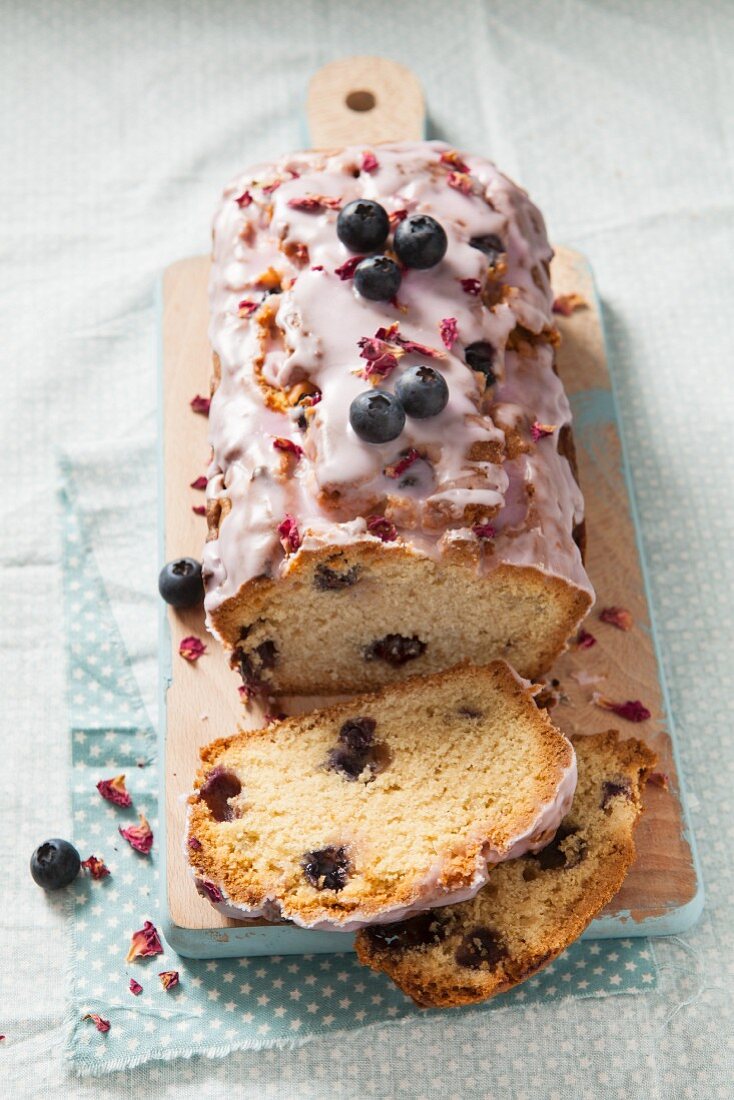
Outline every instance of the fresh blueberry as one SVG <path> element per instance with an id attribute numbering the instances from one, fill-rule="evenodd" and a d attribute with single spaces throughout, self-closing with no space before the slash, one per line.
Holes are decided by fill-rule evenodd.
<path id="1" fill-rule="evenodd" d="M 192 558 L 182 558 L 166 564 L 160 572 L 158 581 L 159 593 L 166 603 L 176 608 L 188 608 L 196 606 L 202 603 L 204 595 L 201 564 Z"/>
<path id="2" fill-rule="evenodd" d="M 352 401 L 349 414 L 350 424 L 357 435 L 366 442 L 377 444 L 385 443 L 397 438 L 401 433 L 405 424 L 405 411 L 397 397 L 387 391 L 377 388 L 360 394 Z"/>
<path id="3" fill-rule="evenodd" d="M 387 212 L 379 203 L 370 200 L 358 199 L 347 204 L 340 212 L 337 219 L 336 230 L 339 239 L 352 253 L 371 252 L 382 247 L 387 239 L 390 228 Z"/>
<path id="4" fill-rule="evenodd" d="M 492 233 L 471 238 L 469 244 L 473 247 L 484 253 L 487 258 L 489 264 L 495 264 L 500 255 L 505 251 L 505 247 L 501 239 L 498 235 Z"/>
<path id="5" fill-rule="evenodd" d="M 362 297 L 374 301 L 391 301 L 396 295 L 400 286 L 402 277 L 400 269 L 395 261 L 385 256 L 366 257 L 357 267 L 354 276 L 354 286 Z"/>
<path id="6" fill-rule="evenodd" d="M 467 346 L 464 351 L 465 360 L 471 369 L 482 373 L 487 377 L 487 385 L 493 385 L 496 379 L 492 368 L 495 356 L 495 350 L 489 342 L 479 341 Z"/>
<path id="7" fill-rule="evenodd" d="M 449 399 L 449 390 L 443 375 L 433 367 L 424 364 L 408 368 L 400 377 L 395 387 L 395 392 L 407 415 L 417 419 L 425 419 L 436 415 L 444 409 Z"/>
<path id="8" fill-rule="evenodd" d="M 405 218 L 397 227 L 394 234 L 394 248 L 399 259 L 407 267 L 421 269 L 431 268 L 442 260 L 446 252 L 448 243 L 445 230 L 432 216 L 419 214 Z"/>
<path id="9" fill-rule="evenodd" d="M 37 885 L 48 891 L 59 889 L 68 885 L 77 877 L 80 869 L 80 857 L 73 845 L 62 839 L 55 838 L 46 841 L 35 850 L 31 858 L 30 865 L 31 874 Z"/>

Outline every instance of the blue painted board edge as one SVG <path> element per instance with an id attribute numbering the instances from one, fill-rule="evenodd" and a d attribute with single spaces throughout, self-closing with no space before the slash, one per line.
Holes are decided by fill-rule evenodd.
<path id="1" fill-rule="evenodd" d="M 159 697 L 157 735 L 160 774 L 158 804 L 159 813 L 161 930 L 169 946 L 182 957 L 205 958 L 340 952 L 353 950 L 353 935 L 345 933 L 317 932 L 286 925 L 200 929 L 183 928 L 172 921 L 168 904 L 165 778 L 166 728 L 166 696 L 172 673 L 171 640 L 166 608 L 162 602 L 159 617 Z M 699 858 L 692 830 L 669 695 L 662 662 L 648 568 L 645 556 L 638 511 L 628 459 L 628 452 L 604 323 L 604 314 L 591 267 L 586 260 L 593 281 L 595 302 L 602 324 L 602 335 L 611 388 L 610 410 L 620 438 L 623 474 L 628 496 L 648 608 L 666 722 L 670 736 L 678 780 L 684 836 L 690 847 L 697 885 L 696 893 L 688 903 L 654 917 L 638 921 L 628 914 L 596 918 L 583 934 L 582 939 L 623 938 L 679 934 L 691 928 L 700 917 L 704 904 L 704 890 Z M 165 549 L 163 382 L 163 276 L 157 280 L 155 291 L 155 311 L 157 319 L 157 424 L 158 548 L 159 562 L 163 565 Z"/>

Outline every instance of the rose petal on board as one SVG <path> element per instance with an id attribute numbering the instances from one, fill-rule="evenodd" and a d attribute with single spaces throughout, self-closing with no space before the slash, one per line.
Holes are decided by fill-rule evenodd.
<path id="1" fill-rule="evenodd" d="M 592 695 L 592 703 L 603 710 L 612 712 L 625 720 L 635 723 L 639 723 L 648 720 L 651 716 L 651 711 L 638 700 L 630 700 L 623 702 L 615 702 L 597 692 Z"/>
<path id="2" fill-rule="evenodd" d="M 188 636 L 181 640 L 179 647 L 179 655 L 190 663 L 195 663 L 205 652 L 207 647 L 197 636 Z"/>
<path id="3" fill-rule="evenodd" d="M 619 629 L 626 632 L 631 630 L 634 625 L 634 621 L 630 612 L 626 609 L 622 607 L 612 606 L 601 610 L 598 617 L 601 621 L 614 626 Z"/>

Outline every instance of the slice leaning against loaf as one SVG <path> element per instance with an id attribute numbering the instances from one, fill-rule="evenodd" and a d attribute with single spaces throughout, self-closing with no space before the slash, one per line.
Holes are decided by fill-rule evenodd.
<path id="1" fill-rule="evenodd" d="M 360 962 L 386 974 L 420 1006 L 456 1006 L 481 1002 L 526 980 L 563 951 L 583 930 L 618 890 L 634 858 L 633 830 L 642 810 L 641 792 L 647 774 L 655 765 L 655 755 L 638 740 L 619 741 L 616 732 L 577 737 L 578 783 L 573 805 L 551 844 L 537 854 L 503 864 L 493 872 L 487 885 L 470 901 L 426 913 L 393 925 L 368 928 L 358 934 L 355 945 Z"/>
<path id="2" fill-rule="evenodd" d="M 490 866 L 545 845 L 570 806 L 576 783 L 575 755 L 570 743 L 535 705 L 527 687 L 503 661 L 479 668 L 465 666 L 429 677 L 417 677 L 378 693 L 218 741 L 202 750 L 202 764 L 190 802 L 188 851 L 198 888 L 223 912 L 238 919 L 287 919 L 305 927 L 350 930 L 471 897 L 486 883 Z"/>

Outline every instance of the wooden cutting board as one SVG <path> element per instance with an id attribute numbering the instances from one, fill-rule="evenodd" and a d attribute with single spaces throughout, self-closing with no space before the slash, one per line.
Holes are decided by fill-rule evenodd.
<path id="1" fill-rule="evenodd" d="M 585 627 L 597 640 L 589 649 L 572 648 L 553 668 L 564 698 L 551 713 L 554 721 L 568 734 L 592 733 L 615 726 L 625 735 L 641 737 L 656 750 L 669 787 L 648 785 L 645 812 L 637 833 L 638 858 L 620 892 L 586 933 L 592 937 L 661 935 L 684 931 L 700 916 L 703 896 L 688 824 L 667 697 L 663 682 L 616 402 L 606 359 L 600 310 L 589 265 L 583 255 L 558 247 L 551 271 L 556 294 L 580 293 L 589 306 L 557 321 L 563 338 L 557 364 L 572 403 L 580 479 L 586 500 L 588 541 L 587 565 L 598 599 Z M 291 926 L 237 922 L 222 917 L 195 891 L 183 845 L 187 799 L 197 767 L 199 747 L 242 726 L 262 725 L 262 712 L 255 706 L 245 715 L 236 690 L 240 681 L 217 642 L 207 637 L 201 609 L 179 612 L 163 608 L 161 638 L 162 693 L 160 743 L 165 762 L 160 817 L 165 833 L 165 866 L 162 873 L 164 932 L 169 944 L 183 956 L 202 957 L 319 952 L 350 949 L 351 935 L 308 931 Z M 211 358 L 208 342 L 207 257 L 193 257 L 171 265 L 163 275 L 161 301 L 161 559 L 200 555 L 207 522 L 191 510 L 204 502 L 204 494 L 189 487 L 208 465 L 207 420 L 190 409 L 191 397 L 208 393 Z M 421 136 L 424 124 L 422 91 L 410 72 L 394 63 L 372 58 L 353 58 L 337 62 L 316 74 L 309 93 L 309 121 L 315 147 Z M 590 699 L 596 689 L 615 701 L 640 700 L 653 712 L 650 720 L 634 725 L 597 708 Z M 626 633 L 598 620 L 599 609 L 615 605 L 629 609 L 635 626 Z M 177 655 L 182 637 L 196 633 L 208 643 L 205 655 L 193 666 Z M 283 708 L 291 714 L 334 699 L 283 699 Z"/>

